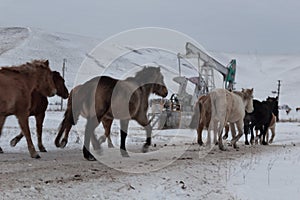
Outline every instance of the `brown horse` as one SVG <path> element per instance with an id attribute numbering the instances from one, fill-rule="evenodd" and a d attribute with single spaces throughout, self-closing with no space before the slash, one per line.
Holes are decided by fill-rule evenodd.
<path id="1" fill-rule="evenodd" d="M 58 147 L 63 148 L 67 145 L 68 141 L 69 134 L 72 127 L 72 126 L 76 124 L 72 121 L 71 123 L 66 120 L 69 120 L 69 114 L 71 110 L 72 106 L 72 98 L 73 94 L 77 96 L 79 98 L 85 96 L 79 96 L 78 93 L 79 89 L 83 86 L 82 85 L 78 85 L 71 90 L 68 101 L 67 111 L 65 112 L 65 116 L 60 126 L 60 129 L 57 136 L 55 140 L 55 145 Z M 109 149 L 114 147 L 110 136 L 110 130 L 112 122 L 113 121 L 105 116 L 104 116 L 101 122 L 105 130 L 105 131 L 104 135 L 99 138 L 99 142 L 102 143 L 106 141 L 106 137 L 108 140 L 108 145 Z M 85 118 L 89 117 L 87 112 L 86 114 L 86 110 L 83 109 L 80 115 L 84 117 Z M 63 132 L 65 132 L 63 139 L 61 139 Z"/>
<path id="2" fill-rule="evenodd" d="M 29 62 L 20 66 L 6 67 L 2 67 L 0 71 L 0 134 L 1 134 L 4 123 L 7 116 L 11 115 L 15 115 L 17 118 L 21 129 L 25 137 L 26 137 L 28 149 L 32 158 L 40 158 L 39 154 L 36 151 L 31 139 L 30 128 L 29 130 L 28 120 L 30 113 L 31 101 L 32 97 L 31 95 L 34 90 L 39 92 L 45 96 L 51 96 L 55 95 L 56 91 L 55 86 L 53 82 L 52 73 L 49 67 L 49 62 L 41 60 L 34 60 L 36 61 Z M 1 153 L 2 151 L 1 147 L 0 149 Z"/>
<path id="3" fill-rule="evenodd" d="M 118 80 L 110 77 L 104 76 L 94 78 L 73 90 L 68 100 L 68 106 L 58 134 L 55 140 L 55 145 L 62 148 L 67 140 L 64 140 L 61 145 L 60 140 L 63 133 L 66 129 L 67 135 L 70 130 L 72 125 L 76 124 L 76 123 L 80 114 L 87 119 L 83 151 L 84 157 L 89 160 L 95 160 L 94 156 L 91 155 L 89 151 L 89 145 L 91 140 L 94 148 L 95 149 L 100 149 L 100 144 L 96 140 L 94 133 L 95 128 L 102 122 L 106 131 L 105 135 L 109 135 L 112 122 L 115 119 L 120 119 L 121 144 L 120 149 L 122 156 L 128 156 L 125 145 L 127 135 L 128 125 L 130 119 L 136 120 L 139 124 L 145 127 L 147 135 L 146 143 L 144 144 L 143 151 L 146 152 L 151 144 L 151 138 L 152 130 L 147 117 L 148 101 L 150 94 L 153 93 L 163 97 L 167 96 L 168 92 L 159 68 L 153 67 L 145 67 L 133 77 L 130 77 L 124 80 Z"/>
<path id="4" fill-rule="evenodd" d="M 35 116 L 36 121 L 36 125 L 38 144 L 39 150 L 42 152 L 46 152 L 46 150 L 43 144 L 42 143 L 42 129 L 46 111 L 48 106 L 48 101 L 47 97 L 38 92 L 39 91 L 34 90 L 31 96 L 32 100 L 31 103 L 30 112 L 30 116 Z M 55 87 L 57 91 L 56 95 L 57 95 L 63 98 L 63 99 L 67 99 L 69 95 L 68 89 L 66 88 L 65 81 L 58 71 L 53 71 L 52 74 L 53 81 L 55 85 Z M 10 141 L 11 146 L 16 146 L 17 143 L 22 139 L 23 135 L 22 131 L 21 133 L 14 138 Z"/>

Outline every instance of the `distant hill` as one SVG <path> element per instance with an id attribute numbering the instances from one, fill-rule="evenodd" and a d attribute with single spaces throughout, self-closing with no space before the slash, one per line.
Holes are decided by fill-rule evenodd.
<path id="1" fill-rule="evenodd" d="M 63 59 L 67 59 L 66 83 L 68 88 L 72 89 L 79 67 L 88 54 L 101 40 L 99 39 L 64 33 L 50 33 L 34 28 L 10 27 L 8 28 L 0 28 L 0 66 L 19 64 L 26 62 L 33 59 L 49 59 L 50 63 L 52 69 L 61 72 L 62 68 Z M 300 107 L 300 56 L 296 55 L 266 55 L 244 54 L 234 54 L 214 52 L 208 52 L 225 65 L 234 57 L 237 61 L 236 89 L 253 87 L 255 98 L 262 100 L 269 96 L 276 96 L 271 92 L 277 89 L 277 81 L 282 80 L 280 100 L 280 105 L 287 104 L 293 109 L 291 113 L 288 117 L 294 117 L 299 115 L 295 110 L 296 107 Z M 132 49 L 132 53 L 123 57 L 112 64 L 112 70 L 107 72 L 110 75 L 118 77 L 126 76 L 132 67 L 142 65 L 146 63 L 156 66 L 162 66 L 164 73 L 173 77 L 178 75 L 178 67 L 176 54 L 172 54 L 154 49 L 139 50 L 139 51 Z M 129 49 L 133 46 L 120 46 L 117 44 L 111 49 L 107 49 L 106 55 L 102 56 L 100 60 L 104 60 L 111 56 L 117 55 L 120 49 Z M 166 77 L 166 83 L 172 92 L 177 92 L 177 84 L 173 82 L 171 77 Z M 182 74 L 188 77 L 193 76 L 197 73 L 187 67 L 182 69 Z M 99 75 L 91 73 L 84 78 L 83 82 L 93 76 Z M 91 57 L 90 59 L 95 65 L 99 60 L 95 61 Z M 176 45 L 184 47 L 184 43 Z M 283 116 L 286 114 L 281 112 Z"/>

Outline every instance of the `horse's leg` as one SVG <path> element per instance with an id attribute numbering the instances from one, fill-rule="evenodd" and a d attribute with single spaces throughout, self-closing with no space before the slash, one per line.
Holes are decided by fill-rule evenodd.
<path id="1" fill-rule="evenodd" d="M 41 152 L 47 152 L 44 146 L 43 147 L 42 138 L 42 134 L 43 122 L 45 117 L 45 113 L 44 112 L 40 114 L 36 116 L 35 115 L 36 121 L 37 135 L 38 143 L 38 147 Z"/>
<path id="2" fill-rule="evenodd" d="M 197 131 L 198 139 L 197 137 L 197 142 L 201 147 L 203 145 L 202 134 L 203 129 L 204 125 L 201 121 L 198 126 Z M 209 130 L 208 131 L 209 133 Z"/>
<path id="3" fill-rule="evenodd" d="M 261 134 L 262 132 L 261 127 L 255 127 L 255 144 L 258 144 L 258 139 L 260 143 L 261 145 Z M 260 130 L 260 135 L 259 133 Z"/>
<path id="4" fill-rule="evenodd" d="M 229 128 L 228 123 L 226 123 L 225 126 L 225 134 L 223 136 L 223 140 L 226 140 L 228 138 Z"/>
<path id="5" fill-rule="evenodd" d="M 266 142 L 269 143 L 269 127 L 266 132 L 265 139 L 266 137 Z"/>
<path id="6" fill-rule="evenodd" d="M 2 130 L 6 117 L 4 116 L 0 116 L 0 137 L 2 133 Z M 0 153 L 3 153 L 3 151 L 1 147 L 0 148 Z"/>
<path id="7" fill-rule="evenodd" d="M 146 142 L 143 147 L 143 149 L 142 149 L 144 153 L 147 152 L 148 152 L 149 148 L 149 147 L 151 144 L 152 130 L 152 126 L 149 124 L 145 126 L 146 134 Z"/>
<path id="8" fill-rule="evenodd" d="M 253 145 L 255 141 L 256 144 L 256 140 L 254 136 L 254 130 L 253 132 L 254 126 L 251 124 L 249 128 L 250 130 L 251 137 L 250 140 L 250 144 Z"/>
<path id="9" fill-rule="evenodd" d="M 110 135 L 111 131 L 111 126 L 113 121 L 112 119 L 104 118 L 103 117 L 102 121 L 101 121 L 103 126 L 105 130 L 105 134 L 99 138 L 99 140 L 100 146 L 104 141 L 105 143 L 107 137 L 108 140 L 108 146 L 109 148 L 113 148 L 114 147 L 112 143 Z"/>
<path id="10" fill-rule="evenodd" d="M 272 135 L 270 140 L 269 141 L 270 144 L 274 142 L 273 141 L 275 136 L 275 123 L 274 125 L 270 127 L 270 128 Z"/>
<path id="11" fill-rule="evenodd" d="M 265 136 L 266 138 L 266 134 L 268 130 L 269 124 L 268 125 L 264 125 L 262 129 L 262 133 L 261 133 L 263 138 L 262 141 L 263 146 L 264 145 L 268 145 L 268 144 L 265 139 L 266 139 Z"/>
<path id="12" fill-rule="evenodd" d="M 234 137 L 235 139 L 236 135 L 236 129 L 234 123 L 229 123 L 230 128 L 232 137 L 232 138 L 231 142 L 233 139 Z"/>
<path id="13" fill-rule="evenodd" d="M 126 149 L 126 140 L 128 128 L 129 120 L 120 120 L 120 126 L 121 138 L 120 151 L 122 156 L 125 157 L 129 157 L 129 155 Z"/>
<path id="14" fill-rule="evenodd" d="M 19 135 L 15 136 L 10 142 L 10 145 L 13 147 L 17 146 L 16 145 L 23 137 L 24 136 L 22 132 L 20 132 Z"/>
<path id="15" fill-rule="evenodd" d="M 28 149 L 32 158 L 40 158 L 39 154 L 36 151 L 34 146 L 32 142 L 30 131 L 28 123 L 28 116 L 24 114 L 20 115 L 15 116 L 17 117 L 17 118 L 22 131 L 27 141 L 27 143 Z"/>
<path id="16" fill-rule="evenodd" d="M 91 117 L 93 118 L 88 118 L 85 130 L 84 144 L 83 148 L 83 152 L 84 158 L 90 161 L 94 161 L 96 160 L 94 156 L 90 153 L 89 148 L 90 150 L 90 142 L 92 137 L 93 141 L 95 138 L 94 131 L 96 127 L 97 127 L 99 123 L 97 119 L 97 117 Z"/>
<path id="17" fill-rule="evenodd" d="M 69 134 L 72 127 L 72 124 L 66 124 L 64 129 L 63 130 L 65 133 L 63 138 L 60 143 L 59 147 L 62 148 L 63 148 L 67 145 L 68 141 Z"/>
<path id="18" fill-rule="evenodd" d="M 232 139 L 232 144 L 234 148 L 238 148 L 237 144 L 236 144 L 238 140 L 242 137 L 243 133 L 243 119 L 241 119 L 236 122 L 236 123 L 238 131 L 238 135 L 234 137 L 233 141 Z"/>
<path id="19" fill-rule="evenodd" d="M 218 140 L 219 148 L 220 150 L 225 151 L 226 150 L 222 141 L 222 134 L 224 126 L 224 123 L 220 123 L 219 125 L 218 132 Z"/>
<path id="20" fill-rule="evenodd" d="M 57 147 L 61 147 L 63 148 L 60 142 L 60 140 L 64 131 L 65 131 L 67 125 L 67 121 L 66 119 L 62 119 L 64 120 L 62 121 L 60 126 L 59 131 L 55 139 L 55 142 L 54 142 L 56 146 Z"/>
<path id="21" fill-rule="evenodd" d="M 225 122 L 225 119 L 224 121 L 222 120 L 218 123 L 217 121 L 213 120 L 210 121 L 214 121 L 213 124 L 214 129 L 214 133 L 216 136 L 216 133 L 218 137 L 218 141 L 219 149 L 223 151 L 225 151 L 226 150 L 223 144 L 222 139 L 222 134 Z"/>
<path id="22" fill-rule="evenodd" d="M 215 132 L 214 130 L 214 137 L 213 141 L 214 145 L 218 145 L 218 132 Z M 218 122 L 215 120 L 213 123 L 213 129 L 216 130 L 218 129 Z"/>
<path id="23" fill-rule="evenodd" d="M 245 141 L 245 145 L 249 145 L 250 144 L 248 140 L 249 131 L 250 129 L 250 125 L 245 123 L 244 124 L 244 129 Z M 252 138 L 252 134 L 250 140 L 250 141 L 252 145 L 252 140 L 251 142 Z"/>

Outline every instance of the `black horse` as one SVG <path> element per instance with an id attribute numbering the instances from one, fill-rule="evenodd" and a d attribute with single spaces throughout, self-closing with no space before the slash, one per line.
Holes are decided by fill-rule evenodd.
<path id="1" fill-rule="evenodd" d="M 252 145 L 254 142 L 254 131 L 253 133 L 254 126 L 256 131 L 259 130 L 260 132 L 259 138 L 263 137 L 262 138 L 262 142 L 263 146 L 268 144 L 265 139 L 266 134 L 270 125 L 272 118 L 272 113 L 275 115 L 277 120 L 279 119 L 278 116 L 278 97 L 274 98 L 272 97 L 268 97 L 266 101 L 261 102 L 257 100 L 253 100 L 253 104 L 254 110 L 252 113 L 246 113 L 244 120 L 244 124 L 245 142 L 246 145 L 249 145 L 248 136 L 250 130 L 251 135 L 250 142 Z"/>

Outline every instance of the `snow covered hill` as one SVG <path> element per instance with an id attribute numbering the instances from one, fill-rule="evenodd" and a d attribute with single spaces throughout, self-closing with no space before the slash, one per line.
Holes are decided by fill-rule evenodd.
<path id="1" fill-rule="evenodd" d="M 0 66 L 19 64 L 26 62 L 33 59 L 49 59 L 52 70 L 62 71 L 62 67 L 63 59 L 67 59 L 66 65 L 67 69 L 65 77 L 67 87 L 70 89 L 74 87 L 76 76 L 83 72 L 78 71 L 81 64 L 94 47 L 103 40 L 75 35 L 62 33 L 49 33 L 39 29 L 33 28 L 12 27 L 8 28 L 0 28 Z M 227 65 L 231 59 L 235 58 L 237 61 L 236 89 L 253 87 L 255 98 L 262 100 L 269 96 L 275 96 L 271 92 L 277 90 L 277 81 L 281 80 L 282 85 L 281 89 L 280 100 L 281 105 L 286 104 L 293 109 L 288 116 L 283 110 L 280 114 L 282 118 L 299 118 L 299 114 L 295 112 L 295 108 L 300 106 L 300 94 L 299 90 L 300 80 L 298 77 L 300 73 L 300 56 L 296 55 L 266 55 L 222 53 L 216 52 L 210 52 L 215 58 L 225 65 Z M 176 54 L 165 52 L 155 49 L 143 49 L 145 50 L 134 51 L 130 54 L 126 55 L 112 64 L 116 70 L 106 72 L 115 77 L 124 77 L 130 68 L 147 63 L 158 66 L 165 66 L 162 71 L 169 76 L 166 81 L 167 85 L 173 92 L 177 92 L 177 84 L 172 81 L 172 77 L 178 76 L 178 66 Z M 134 48 L 129 45 L 120 46 L 120 44 L 113 44 L 111 48 L 106 50 L 106 54 L 102 56 L 98 61 L 102 64 L 113 55 L 125 49 Z M 182 74 L 188 77 L 197 72 L 188 68 L 183 68 Z M 80 82 L 81 83 L 99 74 L 91 73 Z M 176 46 L 182 46 L 182 54 L 184 50 L 185 43 L 181 41 Z M 90 58 L 91 62 L 95 63 L 94 58 Z M 221 76 L 215 73 L 219 80 Z M 53 99 L 49 101 L 57 101 L 57 99 Z M 216 84 L 220 87 L 222 85 Z"/>

